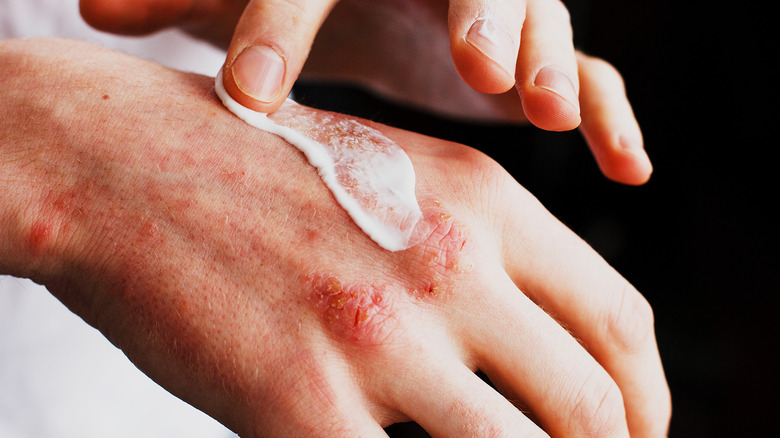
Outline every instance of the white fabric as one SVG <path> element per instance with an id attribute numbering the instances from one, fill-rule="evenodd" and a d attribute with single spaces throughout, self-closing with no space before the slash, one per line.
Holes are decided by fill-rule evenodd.
<path id="1" fill-rule="evenodd" d="M 183 33 L 174 30 L 166 31 L 147 37 L 120 37 L 96 31 L 84 23 L 78 12 L 78 0 L 0 0 L 0 38 L 49 37 L 57 37 L 79 39 L 136 56 L 152 60 L 174 68 L 214 76 L 224 61 L 225 53 L 204 42 L 197 41 Z"/>
<path id="2" fill-rule="evenodd" d="M 214 420 L 166 392 L 139 371 L 99 333 L 69 311 L 43 288 L 27 280 L 0 276 L 0 438 L 168 438 L 172 437 L 207 438 L 236 436 Z M 181 33 L 170 31 L 146 38 L 127 38 L 110 36 L 88 28 L 78 16 L 78 0 L 0 0 L 0 38 L 52 36 L 79 39 L 156 61 L 178 69 L 214 75 L 224 60 L 224 53 L 204 43 L 197 42 Z"/>

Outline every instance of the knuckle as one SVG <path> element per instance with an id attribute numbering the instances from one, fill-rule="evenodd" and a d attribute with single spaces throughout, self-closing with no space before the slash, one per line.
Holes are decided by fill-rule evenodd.
<path id="1" fill-rule="evenodd" d="M 471 271 L 471 266 L 466 255 L 470 247 L 471 240 L 467 228 L 446 213 L 439 211 L 435 211 L 425 215 L 425 232 L 421 242 L 408 252 L 407 257 L 411 258 L 410 265 L 415 267 L 414 277 L 418 279 L 412 290 L 413 295 L 419 297 L 421 292 L 425 292 L 429 295 L 435 295 L 447 286 L 447 279 L 451 279 L 457 273 Z"/>
<path id="2" fill-rule="evenodd" d="M 387 286 L 357 282 L 349 284 L 344 283 L 338 278 L 331 275 L 314 279 L 314 298 L 329 329 L 337 337 L 362 347 L 383 347 L 391 344 L 396 335 L 399 323 L 394 290 Z"/>
<path id="3" fill-rule="evenodd" d="M 451 161 L 447 166 L 457 166 L 457 172 L 453 172 L 452 175 L 461 175 L 447 182 L 460 189 L 453 193 L 460 193 L 467 192 L 471 189 L 481 189 L 485 187 L 491 187 L 496 183 L 502 183 L 509 178 L 509 174 L 493 159 L 487 155 L 474 149 L 461 149 L 459 154 L 453 157 L 456 159 Z"/>
<path id="4" fill-rule="evenodd" d="M 599 369 L 583 384 L 573 401 L 573 408 L 571 412 L 569 427 L 575 436 L 600 437 L 614 436 L 625 425 L 625 411 L 622 396 L 617 386 L 607 374 Z"/>
<path id="5" fill-rule="evenodd" d="M 490 202 L 495 201 L 497 197 L 501 195 L 510 184 L 517 184 L 513 177 L 494 159 L 482 152 L 472 148 L 460 147 L 452 147 L 446 151 L 448 158 L 446 165 L 448 170 L 444 174 L 446 180 L 442 183 L 451 189 L 446 193 L 442 193 L 443 198 L 451 202 L 451 206 L 462 206 L 469 210 L 473 210 Z"/>
<path id="6" fill-rule="evenodd" d="M 455 189 L 452 193 L 458 193 L 459 197 L 456 201 L 462 203 L 470 210 L 480 208 L 484 211 L 495 211 L 495 207 L 505 205 L 507 194 L 514 193 L 518 185 L 514 179 L 500 164 L 490 157 L 474 149 L 467 154 L 465 168 L 451 174 L 462 176 L 447 182 Z"/>
<path id="7" fill-rule="evenodd" d="M 631 354 L 641 351 L 654 332 L 654 317 L 652 309 L 647 300 L 634 288 L 629 283 L 625 282 L 620 291 L 610 302 L 606 310 L 606 336 L 609 341 L 608 345 L 612 345 L 624 353 Z"/>

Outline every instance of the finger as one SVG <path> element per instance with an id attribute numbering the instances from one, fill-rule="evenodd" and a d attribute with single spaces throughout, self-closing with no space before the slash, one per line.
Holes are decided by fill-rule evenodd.
<path id="1" fill-rule="evenodd" d="M 343 437 L 347 436 L 362 437 L 388 437 L 365 402 L 362 392 L 353 375 L 347 371 L 343 357 L 319 346 L 319 350 L 309 350 L 318 343 L 316 341 L 296 353 L 296 360 L 286 362 L 286 371 L 275 370 L 275 378 L 260 394 L 256 405 L 257 412 L 230 412 L 241 422 L 250 424 L 240 436 L 278 436 Z M 318 338 L 314 334 L 310 339 Z M 258 424 L 257 419 L 264 420 Z"/>
<path id="2" fill-rule="evenodd" d="M 166 27 L 174 25 L 184 19 L 188 14 L 195 3 L 200 3 L 193 0 L 81 0 L 79 4 L 81 14 L 87 23 L 100 30 L 120 34 L 136 35 L 147 34 Z"/>
<path id="3" fill-rule="evenodd" d="M 524 111 L 529 121 L 540 128 L 553 131 L 564 131 L 576 128 L 580 122 L 580 110 L 578 97 L 579 89 L 576 60 L 568 11 L 559 0 L 528 0 L 527 13 L 518 55 L 516 76 L 518 91 L 522 99 Z"/>
<path id="4" fill-rule="evenodd" d="M 606 372 L 565 329 L 519 291 L 504 272 L 494 272 L 488 277 L 497 292 L 482 300 L 472 319 L 471 330 L 465 330 L 469 345 L 473 346 L 477 364 L 508 397 L 520 401 L 551 436 L 619 436 L 628 437 L 624 407 L 618 387 Z"/>
<path id="5" fill-rule="evenodd" d="M 515 83 L 515 68 L 523 23 L 525 19 L 525 1 L 508 1 L 486 2 L 479 0 L 451 0 L 448 18 L 452 56 L 458 73 L 475 90 L 487 93 L 502 93 L 512 88 Z"/>
<path id="6" fill-rule="evenodd" d="M 391 405 L 400 407 L 403 413 L 421 426 L 433 437 L 455 437 L 508 436 L 547 437 L 544 432 L 502 396 L 478 377 L 455 357 L 448 361 L 433 357 L 421 351 L 419 355 L 414 355 L 416 364 L 415 370 L 403 375 L 395 375 L 392 380 L 395 385 L 388 391 L 392 396 Z M 398 382 L 406 382 L 405 386 L 399 386 Z"/>
<path id="7" fill-rule="evenodd" d="M 102 31 L 126 35 L 144 35 L 167 28 L 177 26 L 220 47 L 226 48 L 246 2 L 230 0 L 80 0 L 80 12 L 85 21 L 93 27 Z"/>
<path id="8" fill-rule="evenodd" d="M 578 53 L 579 75 L 581 87 L 580 100 L 582 111 L 582 119 L 581 130 L 586 139 L 599 166 L 605 176 L 618 182 L 635 185 L 643 184 L 648 180 L 652 172 L 652 165 L 644 149 L 642 135 L 626 95 L 622 78 L 615 68 L 603 60 Z"/>
<path id="9" fill-rule="evenodd" d="M 517 211 L 514 217 L 523 219 L 508 223 L 504 230 L 504 244 L 505 266 L 512 279 L 531 299 L 557 318 L 580 340 L 594 358 L 603 366 L 616 382 L 623 396 L 631 437 L 662 436 L 667 429 L 671 410 L 670 397 L 654 336 L 652 311 L 646 300 L 583 241 L 559 222 L 525 191 L 518 190 L 506 205 L 523 205 L 523 211 Z M 537 208 L 528 208 L 536 203 Z"/>
<path id="10" fill-rule="evenodd" d="M 316 33 L 336 0 L 253 0 L 247 6 L 237 26 L 229 48 L 223 74 L 225 88 L 232 97 L 241 104 L 253 110 L 269 113 L 277 109 L 283 102 L 300 72 L 305 61 Z"/>

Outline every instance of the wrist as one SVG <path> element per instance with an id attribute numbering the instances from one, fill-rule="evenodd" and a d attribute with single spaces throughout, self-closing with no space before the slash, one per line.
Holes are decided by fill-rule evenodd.
<path id="1" fill-rule="evenodd" d="M 85 82 L 92 82 L 89 66 L 77 60 L 85 58 L 83 43 L 49 39 L 0 41 L 0 84 L 4 91 L 0 96 L 0 225 L 0 273 L 41 280 L 46 279 L 61 271 L 66 247 L 71 241 L 74 219 L 66 193 L 80 177 L 80 167 L 89 161 L 86 155 L 75 156 L 62 146 L 79 141 L 85 144 L 93 134 L 98 114 L 74 97 L 80 95 Z M 94 119 L 88 120 L 87 113 Z"/>

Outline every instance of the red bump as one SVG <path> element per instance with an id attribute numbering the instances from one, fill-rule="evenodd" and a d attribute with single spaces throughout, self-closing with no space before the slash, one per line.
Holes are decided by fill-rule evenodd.
<path id="1" fill-rule="evenodd" d="M 33 255 L 37 256 L 41 254 L 44 250 L 48 241 L 50 240 L 51 233 L 50 228 L 47 224 L 39 222 L 32 226 L 29 236 L 28 242 L 29 242 L 30 249 Z"/>

